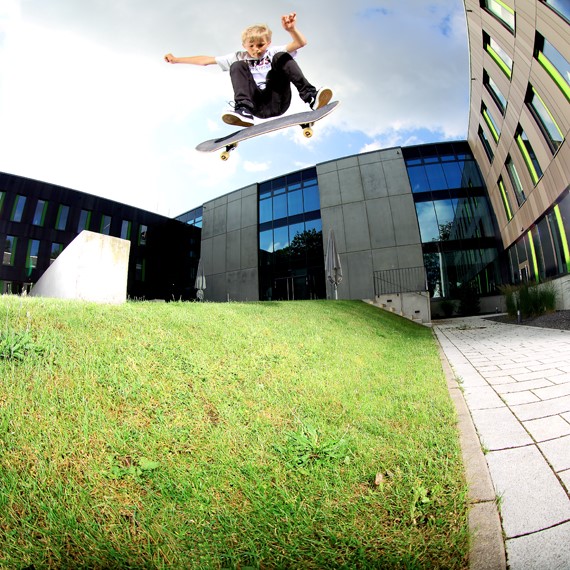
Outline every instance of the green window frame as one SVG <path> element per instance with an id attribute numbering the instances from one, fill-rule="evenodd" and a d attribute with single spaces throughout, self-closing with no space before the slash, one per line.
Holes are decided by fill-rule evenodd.
<path id="1" fill-rule="evenodd" d="M 534 185 L 536 185 L 543 174 L 542 170 L 539 164 L 534 151 L 526 134 L 520 125 L 519 125 L 515 139 L 526 165 Z"/>
<path id="2" fill-rule="evenodd" d="M 484 119 L 495 141 L 498 142 L 500 135 L 500 130 L 497 125 L 495 121 L 485 105 L 482 102 L 481 112 Z"/>
<path id="3" fill-rule="evenodd" d="M 513 217 L 512 211 L 508 194 L 503 179 L 499 177 L 498 184 L 505 212 L 507 219 L 507 221 L 511 221 Z"/>
<path id="4" fill-rule="evenodd" d="M 121 229 L 121 233 L 120 238 L 126 240 L 130 240 L 131 236 L 132 222 L 127 220 L 123 220 L 122 223 Z"/>
<path id="5" fill-rule="evenodd" d="M 559 233 L 560 233 L 567 271 L 570 273 L 570 250 L 566 233 L 562 216 L 560 210 L 558 203 L 554 208 L 554 212 L 558 227 Z"/>
<path id="6" fill-rule="evenodd" d="M 478 129 L 478 134 L 481 141 L 483 147 L 490 162 L 492 163 L 494 159 L 494 154 L 489 141 L 482 127 L 480 125 Z"/>
<path id="7" fill-rule="evenodd" d="M 502 0 L 484 0 L 484 8 L 513 33 L 515 30 L 515 11 Z"/>
<path id="8" fill-rule="evenodd" d="M 90 228 L 91 218 L 92 212 L 88 210 L 81 210 L 77 231 L 80 232 L 84 230 L 89 230 Z"/>
<path id="9" fill-rule="evenodd" d="M 37 267 L 39 254 L 40 242 L 41 241 L 32 239 L 28 241 L 28 246 L 26 258 L 26 272 L 28 277 L 30 276 L 33 270 Z"/>
<path id="10" fill-rule="evenodd" d="M 484 69 L 483 77 L 483 81 L 484 85 L 497 105 L 502 115 L 504 115 L 506 110 L 507 102 L 507 98 L 505 97 L 496 83 Z"/>
<path id="11" fill-rule="evenodd" d="M 553 153 L 556 152 L 564 140 L 564 136 L 554 117 L 542 98 L 533 86 L 529 86 L 527 97 L 527 105 L 542 131 Z"/>
<path id="12" fill-rule="evenodd" d="M 55 242 L 54 241 L 51 245 L 50 258 L 50 265 L 56 260 L 58 256 L 62 253 L 63 249 L 63 244 Z"/>
<path id="13" fill-rule="evenodd" d="M 21 222 L 23 215 L 26 202 L 26 197 L 21 195 L 16 195 L 13 206 L 10 218 L 10 221 L 15 222 Z"/>
<path id="14" fill-rule="evenodd" d="M 559 51 L 542 36 L 537 32 L 535 46 L 535 57 L 565 96 L 568 101 L 570 101 L 570 64 Z"/>
<path id="15" fill-rule="evenodd" d="M 17 249 L 17 243 L 18 241 L 16 236 L 6 235 L 4 243 L 2 265 L 13 266 L 15 262 L 15 257 Z"/>
<path id="16" fill-rule="evenodd" d="M 63 204 L 59 206 L 57 217 L 56 220 L 55 229 L 64 231 L 66 228 L 70 209 L 69 206 Z"/>
<path id="17" fill-rule="evenodd" d="M 505 163 L 505 166 L 515 192 L 516 199 L 519 207 L 526 201 L 526 197 L 522 183 L 520 177 L 512 159 L 512 158 L 509 154 Z"/>
<path id="18" fill-rule="evenodd" d="M 45 219 L 47 211 L 48 204 L 46 201 L 39 199 L 37 202 L 32 224 L 36 226 L 43 227 L 45 223 Z"/>
<path id="19" fill-rule="evenodd" d="M 104 235 L 110 235 L 110 229 L 112 220 L 111 216 L 105 215 L 104 214 L 101 216 L 100 229 L 100 233 Z"/>
<path id="20" fill-rule="evenodd" d="M 483 34 L 484 40 L 484 46 L 486 51 L 499 67 L 502 71 L 510 80 L 512 75 L 513 61 L 511 57 L 507 53 L 494 39 L 484 32 Z"/>
<path id="21" fill-rule="evenodd" d="M 3 208 L 4 201 L 6 194 L 6 192 L 2 191 L 0 191 L 0 215 L 1 215 Z"/>

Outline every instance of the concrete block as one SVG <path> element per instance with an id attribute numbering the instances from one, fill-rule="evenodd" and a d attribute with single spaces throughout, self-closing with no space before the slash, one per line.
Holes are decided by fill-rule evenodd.
<path id="1" fill-rule="evenodd" d="M 529 435 L 507 407 L 479 410 L 473 408 L 472 413 L 473 420 L 482 442 L 485 447 L 490 450 L 502 449 L 532 444 L 533 442 Z"/>
<path id="2" fill-rule="evenodd" d="M 87 231 L 83 231 L 68 245 L 32 288 L 31 296 L 84 300 L 93 302 L 118 304 L 123 303 L 126 299 L 130 242 L 122 239 Z"/>
<path id="3" fill-rule="evenodd" d="M 538 444 L 538 446 L 552 467 L 556 472 L 570 469 L 570 436 L 566 436 Z"/>

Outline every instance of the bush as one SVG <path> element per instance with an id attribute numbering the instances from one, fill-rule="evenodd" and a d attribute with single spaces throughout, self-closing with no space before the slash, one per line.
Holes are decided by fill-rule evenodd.
<path id="1" fill-rule="evenodd" d="M 501 292 L 505 295 L 507 311 L 509 315 L 515 317 L 520 309 L 521 318 L 527 318 L 554 311 L 556 304 L 556 291 L 552 284 L 541 285 L 530 285 L 526 283 L 518 287 L 512 286 L 508 286 L 501 288 Z"/>
<path id="2" fill-rule="evenodd" d="M 440 308 L 442 311 L 445 317 L 448 318 L 452 316 L 455 310 L 455 303 L 449 299 L 445 299 L 440 302 Z"/>
<path id="3" fill-rule="evenodd" d="M 459 311 L 461 315 L 466 316 L 479 314 L 480 310 L 480 301 L 475 284 L 469 283 L 463 283 L 459 289 L 459 296 L 460 300 Z"/>

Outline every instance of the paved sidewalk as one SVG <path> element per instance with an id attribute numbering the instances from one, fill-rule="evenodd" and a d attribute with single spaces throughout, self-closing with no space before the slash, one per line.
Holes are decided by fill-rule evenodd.
<path id="1" fill-rule="evenodd" d="M 498 323 L 477 317 L 436 321 L 433 328 L 461 389 L 481 444 L 500 509 L 508 565 L 511 570 L 570 569 L 570 331 L 566 331 Z M 488 477 L 484 463 L 478 472 L 481 478 Z"/>

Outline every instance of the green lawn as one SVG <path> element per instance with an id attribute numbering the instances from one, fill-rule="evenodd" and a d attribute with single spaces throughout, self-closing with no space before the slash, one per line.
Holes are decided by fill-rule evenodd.
<path id="1" fill-rule="evenodd" d="M 359 302 L 329 301 L 243 304 L 133 303 L 115 306 L 0 296 L 0 567 L 19 568 L 281 568 L 466 568 L 468 547 L 467 498 L 454 413 L 431 330 Z"/>

